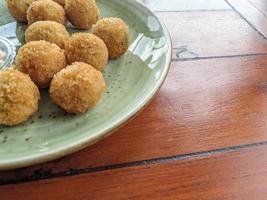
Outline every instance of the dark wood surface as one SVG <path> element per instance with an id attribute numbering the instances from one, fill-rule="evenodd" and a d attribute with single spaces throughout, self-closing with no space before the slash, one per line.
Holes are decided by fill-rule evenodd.
<path id="1" fill-rule="evenodd" d="M 259 0 L 141 0 L 144 4 L 153 9 L 156 13 L 166 24 L 170 31 L 173 40 L 174 52 L 172 65 L 168 78 L 156 97 L 142 113 L 114 134 L 102 141 L 77 153 L 49 163 L 18 170 L 0 172 L 0 199 L 112 199 L 241 199 L 266 199 L 267 175 L 267 43 L 267 17 L 267 2 Z"/>
<path id="2" fill-rule="evenodd" d="M 258 54 L 267 53 L 267 46 L 261 35 L 260 35 L 245 21 L 235 12 L 226 10 L 227 11 L 205 11 L 183 12 L 168 12 L 156 13 L 166 24 L 171 34 L 174 49 L 175 59 L 191 58 L 206 58 L 222 56 L 232 56 Z"/>
<path id="3" fill-rule="evenodd" d="M 266 191 L 267 175 L 267 143 L 260 146 L 251 146 L 237 150 L 221 151 L 198 155 L 194 157 L 169 160 L 160 160 L 155 163 L 144 164 L 140 166 L 128 167 L 117 169 L 66 177 L 64 178 L 57 178 L 15 185 L 2 186 L 0 192 L 1 200 L 26 199 L 28 200 L 51 199 L 78 200 L 84 199 L 85 200 L 92 199 L 96 200 L 111 199 L 134 199 L 146 200 L 150 199 L 171 200 L 177 199 L 182 200 L 198 200 L 202 199 L 209 200 L 234 200 L 232 199 L 266 200 L 267 190 Z"/>

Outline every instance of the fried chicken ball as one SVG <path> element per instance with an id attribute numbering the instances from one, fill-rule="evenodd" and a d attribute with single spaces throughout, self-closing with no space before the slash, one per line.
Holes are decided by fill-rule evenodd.
<path id="1" fill-rule="evenodd" d="M 18 22 L 27 22 L 27 11 L 29 7 L 34 0 L 7 0 L 7 6 L 10 13 Z"/>
<path id="2" fill-rule="evenodd" d="M 34 113 L 38 110 L 38 102 L 40 98 L 40 94 L 38 89 L 34 83 L 31 80 L 29 76 L 16 70 L 12 69 L 6 69 L 4 70 L 0 70 L 0 106 L 1 104 L 0 111 L 0 124 L 10 126 L 16 125 L 21 123 L 25 121 Z"/>
<path id="3" fill-rule="evenodd" d="M 64 7 L 65 3 L 65 0 L 52 0 L 58 3 L 59 4 Z"/>
<path id="4" fill-rule="evenodd" d="M 106 18 L 99 20 L 96 25 L 93 26 L 93 33 L 103 40 L 105 43 L 108 49 L 109 53 L 109 58 L 114 59 L 119 57 L 126 52 L 129 46 L 130 42 L 130 36 L 129 29 L 127 25 L 122 19 L 118 18 Z"/>
<path id="5" fill-rule="evenodd" d="M 66 66 L 66 61 L 64 51 L 60 49 L 57 45 L 50 43 L 46 41 L 33 41 L 26 44 L 18 50 L 18 54 L 16 58 L 16 68 L 20 71 L 29 75 L 34 83 L 41 88 L 45 88 L 49 86 L 52 79 L 55 74 Z"/>
<path id="6" fill-rule="evenodd" d="M 38 21 L 43 21 L 47 20 L 54 21 L 61 23 L 61 24 L 65 25 L 66 21 L 65 11 L 64 8 L 57 3 L 51 0 L 36 0 L 38 1 L 34 1 L 30 6 L 27 12 L 27 16 L 28 24 L 30 25 L 35 22 Z"/>
<path id="7" fill-rule="evenodd" d="M 39 21 L 34 23 L 28 27 L 25 33 L 25 38 L 26 42 L 43 40 L 56 44 L 61 48 L 64 49 L 65 47 L 65 43 L 70 37 L 69 33 L 63 25 L 57 22 L 51 21 Z"/>
<path id="8" fill-rule="evenodd" d="M 99 18 L 100 13 L 95 1 L 96 0 L 65 0 L 65 8 L 67 16 L 70 22 L 76 27 L 80 29 L 89 29 L 92 25 L 96 23 Z"/>
<path id="9" fill-rule="evenodd" d="M 78 114 L 79 113 L 83 113 L 90 109 L 94 107 L 100 99 L 106 88 L 104 79 L 102 73 L 95 69 L 90 65 L 80 62 L 76 62 L 62 70 L 55 75 L 51 83 L 49 92 L 52 99 L 54 103 L 55 103 L 65 110 L 66 112 Z"/>
<path id="10" fill-rule="evenodd" d="M 100 71 L 103 71 L 104 68 L 107 63 L 108 59 L 108 52 L 107 48 L 105 44 L 101 39 L 94 35 L 89 33 L 77 33 L 72 35 L 72 36 L 67 43 L 66 41 L 65 48 L 65 53 L 68 64 L 70 64 L 76 61 L 88 63 Z"/>

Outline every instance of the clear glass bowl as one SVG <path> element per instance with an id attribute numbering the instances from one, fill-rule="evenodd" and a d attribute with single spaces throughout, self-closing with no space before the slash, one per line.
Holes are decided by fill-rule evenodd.
<path id="1" fill-rule="evenodd" d="M 9 67 L 13 62 L 16 55 L 16 48 L 11 41 L 3 37 L 0 37 L 0 54 L 4 54 L 2 62 L 0 60 L 0 69 Z"/>

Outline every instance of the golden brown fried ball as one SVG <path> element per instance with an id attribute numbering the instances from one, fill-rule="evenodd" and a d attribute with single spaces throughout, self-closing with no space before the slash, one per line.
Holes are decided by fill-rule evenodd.
<path id="1" fill-rule="evenodd" d="M 25 73 L 29 75 L 34 83 L 40 88 L 44 88 L 48 87 L 54 75 L 55 74 L 66 66 L 66 61 L 64 51 L 60 49 L 57 45 L 50 43 L 46 41 L 33 41 L 28 43 L 19 49 L 18 54 L 16 60 L 16 68 L 20 71 Z"/>
<path id="2" fill-rule="evenodd" d="M 11 126 L 19 124 L 25 121 L 34 113 L 38 110 L 38 102 L 40 98 L 40 94 L 38 89 L 34 83 L 31 80 L 29 76 L 16 70 L 12 69 L 6 69 L 4 70 L 0 70 L 0 106 L 1 104 L 0 111 L 0 124 L 5 125 Z"/>
<path id="3" fill-rule="evenodd" d="M 27 22 L 27 11 L 29 7 L 34 0 L 7 0 L 7 6 L 11 15 L 19 22 Z"/>
<path id="4" fill-rule="evenodd" d="M 57 22 L 51 21 L 39 21 L 34 23 L 28 27 L 25 33 L 25 38 L 26 42 L 43 40 L 56 44 L 61 48 L 64 49 L 65 47 L 65 43 L 70 37 L 69 33 L 63 25 Z"/>
<path id="5" fill-rule="evenodd" d="M 52 0 L 58 3 L 62 6 L 64 7 L 65 4 L 65 0 Z"/>
<path id="6" fill-rule="evenodd" d="M 89 33 L 75 33 L 77 34 L 73 34 L 69 41 L 65 44 L 65 52 L 68 64 L 70 64 L 76 61 L 88 63 L 97 69 L 101 71 L 103 71 L 104 68 L 107 63 L 108 59 L 108 52 L 107 48 L 105 44 L 101 39 L 94 35 Z"/>
<path id="7" fill-rule="evenodd" d="M 64 25 L 65 25 L 66 21 L 66 18 L 64 8 L 57 3 L 51 0 L 37 0 L 32 3 L 27 12 L 27 16 L 28 22 L 29 25 L 37 21 L 43 21 L 47 20 L 54 21 L 58 22 Z"/>
<path id="8" fill-rule="evenodd" d="M 66 0 L 65 3 L 65 8 L 67 16 L 70 22 L 76 27 L 80 29 L 89 29 L 92 25 L 96 23 L 99 17 L 100 13 L 95 1 L 96 0 Z"/>
<path id="9" fill-rule="evenodd" d="M 127 25 L 122 19 L 118 18 L 106 18 L 99 20 L 96 25 L 93 26 L 93 33 L 102 39 L 105 43 L 108 49 L 109 53 L 109 58 L 114 59 L 119 57 L 126 52 L 129 46 L 130 42 L 130 36 L 129 29 Z"/>
<path id="10" fill-rule="evenodd" d="M 80 62 L 76 62 L 62 70 L 55 75 L 51 83 L 49 92 L 51 97 L 53 101 L 67 112 L 70 113 L 81 113 L 85 112 L 91 108 L 95 106 L 100 99 L 106 88 L 104 79 L 102 73 L 95 69 L 90 65 Z"/>

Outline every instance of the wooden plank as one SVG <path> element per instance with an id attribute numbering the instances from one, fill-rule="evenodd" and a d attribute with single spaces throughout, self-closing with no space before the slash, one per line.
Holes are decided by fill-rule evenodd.
<path id="1" fill-rule="evenodd" d="M 226 56 L 248 54 L 267 53 L 267 41 L 262 38 L 252 27 L 237 14 L 231 11 L 206 12 L 177 12 L 157 13 L 158 16 L 164 21 L 168 28 L 172 37 L 173 43 L 173 47 L 176 48 L 174 53 L 177 54 L 176 58 L 180 59 L 189 58 Z"/>
<path id="2" fill-rule="evenodd" d="M 33 179 L 41 177 L 45 177 L 55 173 L 72 173 L 71 169 L 80 169 L 124 163 L 183 154 L 259 142 L 267 140 L 267 60 L 267 56 L 253 56 L 255 57 L 230 58 L 201 60 L 195 61 L 177 62 L 173 63 L 168 77 L 164 85 L 155 99 L 140 115 L 116 133 L 95 145 L 75 154 L 64 158 L 58 161 L 25 169 L 0 173 L 0 182 L 29 178 Z"/>
<path id="3" fill-rule="evenodd" d="M 229 10 L 232 8 L 223 0 L 215 0 L 217 1 L 211 0 L 167 0 L 169 1 L 163 0 L 138 0 L 142 3 L 154 11 L 182 11 L 209 10 Z"/>
<path id="4" fill-rule="evenodd" d="M 0 186 L 0 194 L 1 200 L 19 199 L 22 200 L 51 199 L 56 200 L 84 200 L 91 199 L 98 200 L 109 199 L 124 200 L 128 199 L 141 200 L 155 199 L 160 200 L 171 200 L 175 199 L 184 200 L 197 200 L 201 199 L 210 200 L 249 200 L 253 199 L 262 200 L 266 199 L 267 192 L 266 188 L 267 180 L 267 147 L 266 144 L 264 146 L 251 148 L 245 150 L 207 156 L 194 159 L 163 162 L 149 165 L 130 167 L 94 173 L 84 174 L 72 177 L 57 178 L 15 185 Z"/>
<path id="5" fill-rule="evenodd" d="M 267 20 L 266 16 L 267 10 L 266 5 L 267 5 L 266 1 L 252 0 L 226 0 L 242 17 L 261 34 L 266 38 L 267 36 Z"/>

